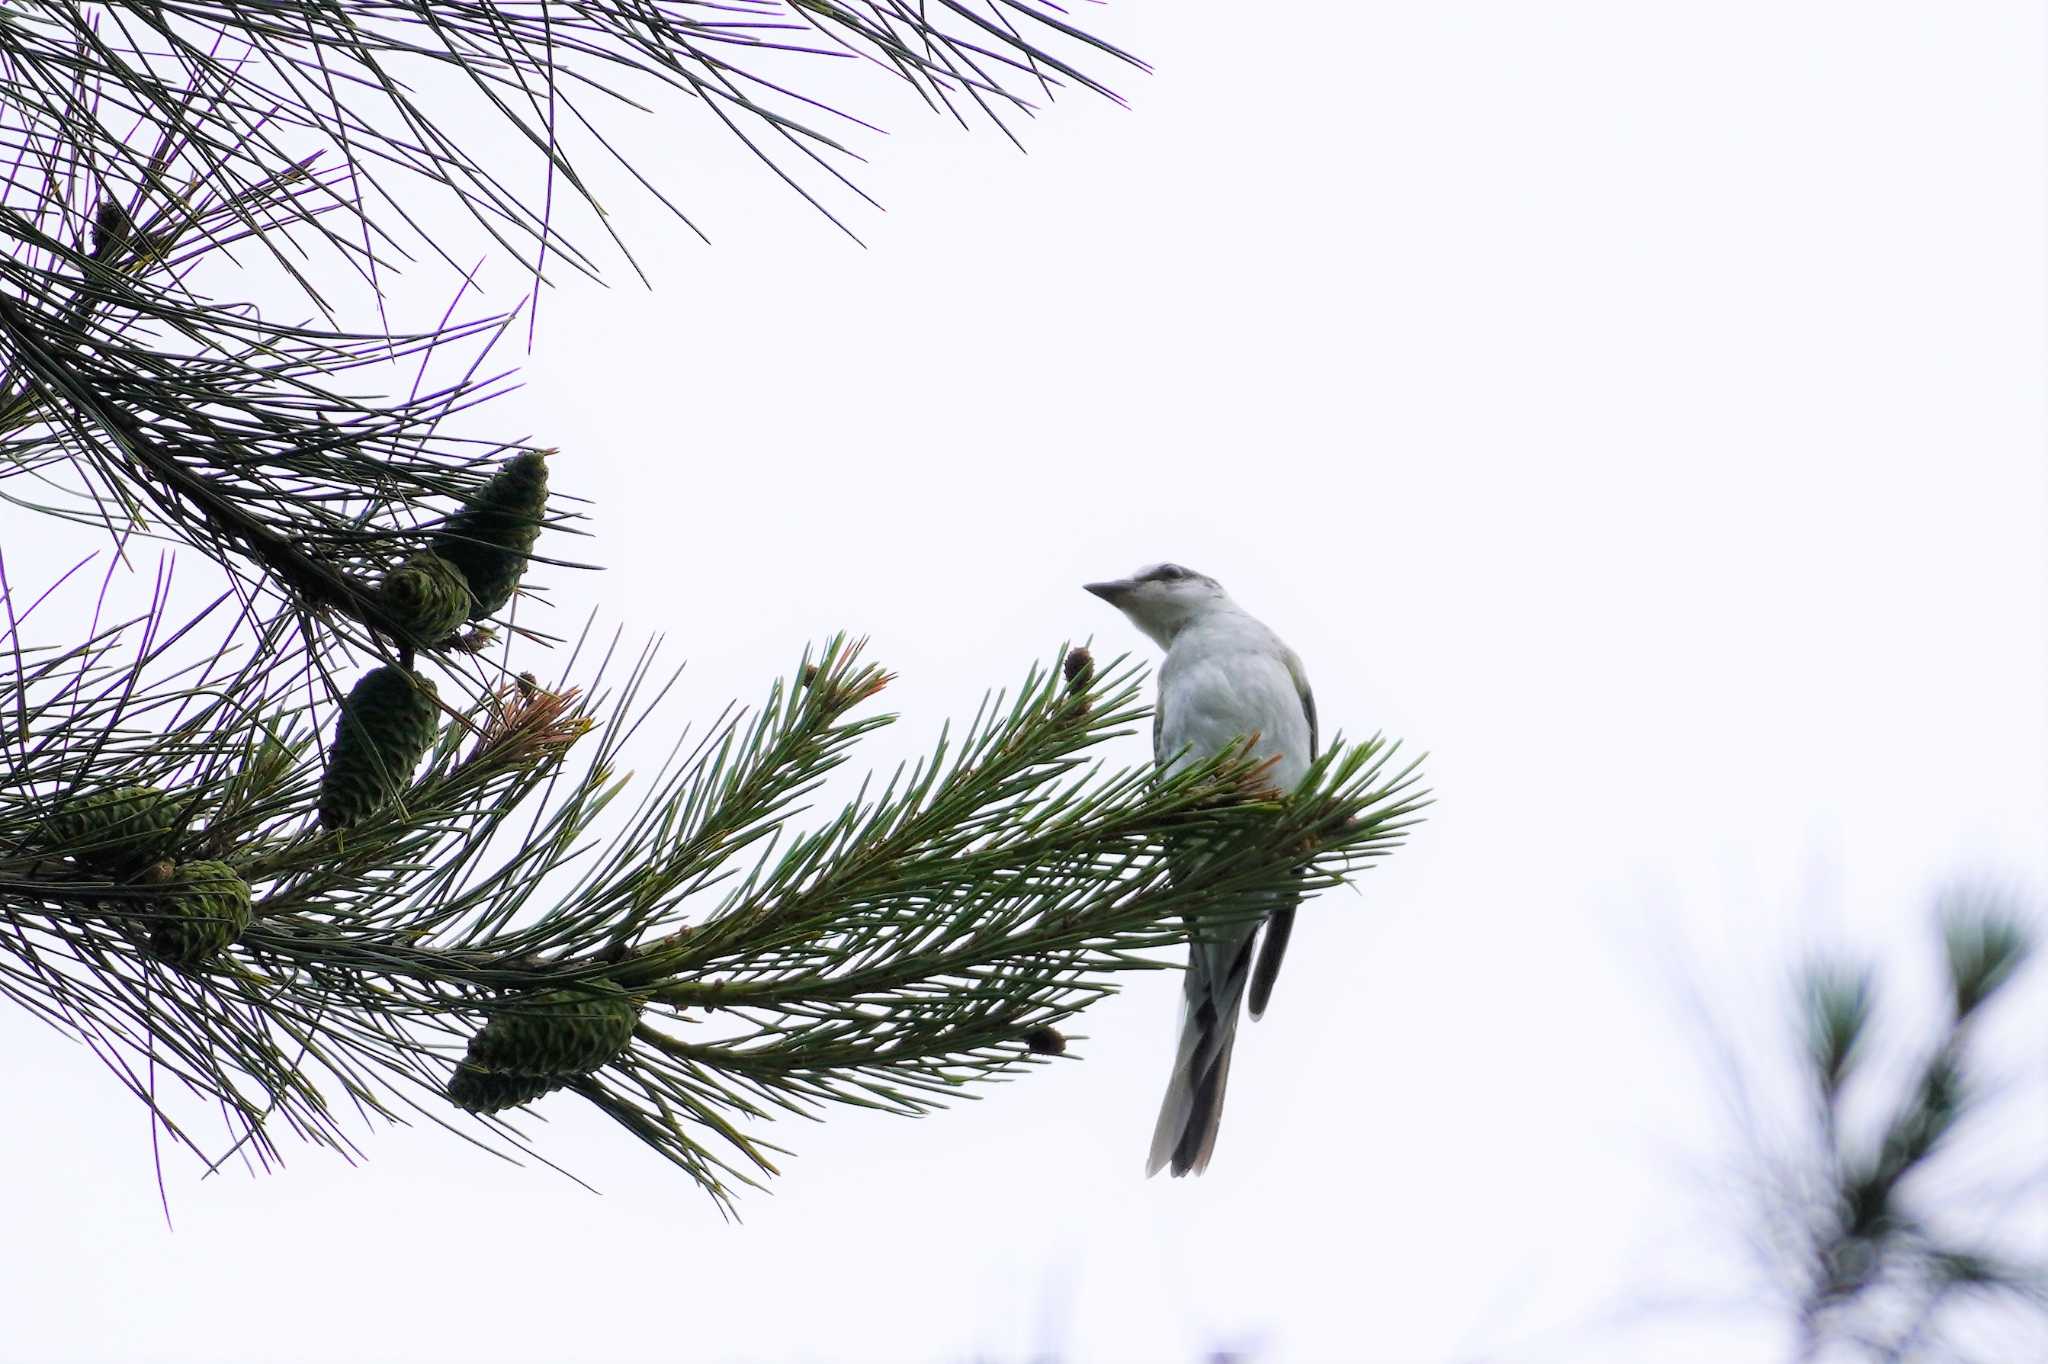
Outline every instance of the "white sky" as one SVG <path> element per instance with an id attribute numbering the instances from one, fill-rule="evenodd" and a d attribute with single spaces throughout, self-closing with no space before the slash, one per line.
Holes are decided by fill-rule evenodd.
<path id="1" fill-rule="evenodd" d="M 1728 1145 L 1666 962 L 1680 956 L 1735 1024 L 1771 1038 L 1796 948 L 1836 939 L 1915 971 L 1929 895 L 1954 873 L 2048 888 L 2048 648 L 2044 648 L 2044 18 L 2039 3 L 1365 3 L 1266 13 L 1204 0 L 1120 0 L 1085 20 L 1154 61 L 1157 75 L 1119 77 L 1134 110 L 1074 98 L 1028 133 L 1029 157 L 919 115 L 887 88 L 860 105 L 894 129 L 862 181 L 890 210 L 855 216 L 859 251 L 675 109 L 631 131 L 714 237 L 706 249 L 623 189 L 606 202 L 656 283 L 549 294 L 525 390 L 474 429 L 528 431 L 563 450 L 556 485 L 594 498 L 597 574 L 554 583 L 568 621 L 592 605 L 690 660 L 676 721 L 752 696 L 833 628 L 870 634 L 905 722 L 862 754 L 886 768 L 1070 637 L 1112 652 L 1149 646 L 1077 584 L 1169 556 L 1216 575 L 1304 655 L 1328 731 L 1387 731 L 1424 750 L 1439 803 L 1409 848 L 1306 914 L 1271 1013 L 1242 1036 L 1217 1163 L 1204 1180 L 1144 1182 L 1141 1162 L 1169 1055 L 1178 981 L 1153 975 L 1087 1016 L 1082 1056 L 920 1123 L 848 1111 L 772 1134 L 800 1155 L 733 1228 L 680 1176 L 566 1095 L 543 1104 L 547 1150 L 604 1191 L 490 1160 L 434 1130 L 368 1130 L 365 1167 L 299 1148 L 282 1174 L 205 1181 L 182 1159 L 168 1170 L 176 1233 L 163 1229 L 142 1111 L 82 1050 L 20 1016 L 0 1016 L 10 1234 L 0 1238 L 0 1357 L 23 1360 L 1011 1360 L 1056 1347 L 1076 1360 L 1184 1360 L 1226 1344 L 1275 1360 L 1768 1360 L 1784 1352 L 1767 1320 L 1694 1308 L 1746 1289 L 1725 1193 L 1699 1177 Z M 2002 1058 L 2037 1087 L 2009 1134 L 2041 1150 L 2043 990 L 2001 1019 Z M 1612 1311 L 1664 1293 L 1693 1305 L 1620 1320 Z M 2013 1231 L 2048 1249 L 2038 1201 Z"/>

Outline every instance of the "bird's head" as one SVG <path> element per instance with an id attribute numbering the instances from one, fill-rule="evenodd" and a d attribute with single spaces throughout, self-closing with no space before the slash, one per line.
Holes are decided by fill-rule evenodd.
<path id="1" fill-rule="evenodd" d="M 1124 579 L 1086 584 L 1084 589 L 1117 607 L 1142 631 L 1162 648 L 1169 647 L 1174 636 L 1188 623 L 1229 600 L 1217 580 L 1172 562 L 1149 566 Z"/>

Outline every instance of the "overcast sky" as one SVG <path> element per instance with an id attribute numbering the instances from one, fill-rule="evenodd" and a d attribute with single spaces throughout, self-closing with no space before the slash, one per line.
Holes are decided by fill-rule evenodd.
<path id="1" fill-rule="evenodd" d="M 675 721 L 754 695 L 833 629 L 868 634 L 904 720 L 860 754 L 885 769 L 1069 638 L 1111 653 L 1150 646 L 1078 584 L 1168 557 L 1215 575 L 1305 658 L 1327 732 L 1386 732 L 1423 751 L 1439 802 L 1407 849 L 1305 912 L 1271 1012 L 1242 1034 L 1216 1163 L 1203 1180 L 1143 1180 L 1142 1161 L 1171 1052 L 1178 980 L 1148 976 L 1085 1017 L 1078 1057 L 921 1122 L 848 1111 L 772 1134 L 799 1154 L 735 1228 L 686 1180 L 567 1095 L 542 1103 L 546 1150 L 602 1191 L 484 1157 L 435 1129 L 366 1129 L 360 1168 L 308 1147 L 269 1177 L 166 1171 L 176 1232 L 162 1225 L 143 1112 L 83 1050 L 17 1014 L 0 1016 L 8 1235 L 0 1238 L 0 1355 L 17 1360 L 1014 1360 L 1055 1348 L 1078 1360 L 1186 1360 L 1223 1345 L 1269 1360 L 1750 1361 L 1782 1356 L 1769 1319 L 1720 1308 L 1750 1287 L 1718 1166 L 1731 1144 L 1676 985 L 1688 975 L 1746 1037 L 1774 1038 L 1790 962 L 1810 942 L 1850 942 L 1925 987 L 1925 905 L 1952 875 L 1988 877 L 2038 900 L 2048 878 L 2043 7 L 2037 3 L 1365 3 L 1263 11 L 1206 0 L 1117 0 L 1083 17 L 1157 66 L 1118 78 L 1131 110 L 1076 97 L 1026 132 L 1030 155 L 926 117 L 885 86 L 860 106 L 893 129 L 862 179 L 889 211 L 851 213 L 857 249 L 674 105 L 626 133 L 713 236 L 707 248 L 623 188 L 605 201 L 654 281 L 549 293 L 523 390 L 473 428 L 557 444 L 556 487 L 595 499 L 587 556 L 609 571 L 551 582 L 565 621 L 591 607 L 689 660 Z M 2036 1087 L 2007 1135 L 2043 1149 L 2041 975 L 1994 1033 L 2006 1068 Z M 2038 1201 L 2011 1231 L 2048 1249 Z"/>

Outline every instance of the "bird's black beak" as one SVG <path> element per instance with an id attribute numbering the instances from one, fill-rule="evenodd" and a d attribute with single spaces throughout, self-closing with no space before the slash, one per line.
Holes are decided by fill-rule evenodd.
<path id="1" fill-rule="evenodd" d="M 1131 585 L 1128 581 L 1121 580 L 1085 584 L 1083 589 L 1113 605 L 1120 605 L 1122 600 L 1129 592 Z"/>

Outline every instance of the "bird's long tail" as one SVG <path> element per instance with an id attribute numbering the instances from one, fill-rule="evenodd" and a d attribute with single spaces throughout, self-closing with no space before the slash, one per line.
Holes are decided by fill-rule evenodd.
<path id="1" fill-rule="evenodd" d="M 1256 924 L 1227 927 L 1215 939 L 1198 939 L 1191 944 L 1189 965 L 1184 975 L 1184 1013 L 1172 1074 L 1158 1115 L 1147 1164 L 1148 1176 L 1170 1165 L 1174 1177 L 1201 1172 L 1211 1160 L 1220 1123 L 1241 1004 L 1251 971 Z"/>

